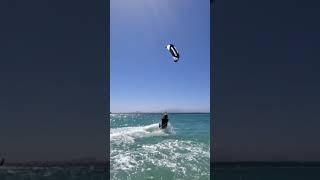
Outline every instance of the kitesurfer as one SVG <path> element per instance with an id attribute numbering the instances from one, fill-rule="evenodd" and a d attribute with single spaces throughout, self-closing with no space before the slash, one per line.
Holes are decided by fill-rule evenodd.
<path id="1" fill-rule="evenodd" d="M 168 121 L 169 121 L 167 113 L 165 112 L 162 117 L 161 122 L 159 124 L 159 128 L 163 129 L 167 128 Z"/>

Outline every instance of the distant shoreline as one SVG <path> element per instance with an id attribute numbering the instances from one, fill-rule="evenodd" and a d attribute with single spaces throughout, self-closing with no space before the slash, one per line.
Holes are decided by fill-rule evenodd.
<path id="1" fill-rule="evenodd" d="M 161 114 L 164 112 L 110 112 L 110 114 Z M 166 112 L 169 114 L 210 114 L 210 112 Z"/>

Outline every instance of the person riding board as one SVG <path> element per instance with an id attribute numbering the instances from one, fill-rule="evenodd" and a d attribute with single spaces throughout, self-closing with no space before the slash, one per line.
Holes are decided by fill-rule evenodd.
<path id="1" fill-rule="evenodd" d="M 167 128 L 168 121 L 169 121 L 167 113 L 165 112 L 163 116 L 162 117 L 160 125 L 159 123 L 159 128 L 163 129 Z"/>

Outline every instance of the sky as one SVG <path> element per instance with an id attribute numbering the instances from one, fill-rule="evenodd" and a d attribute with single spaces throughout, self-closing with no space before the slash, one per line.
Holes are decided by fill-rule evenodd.
<path id="1" fill-rule="evenodd" d="M 106 68 L 106 4 L 105 0 L 97 1 L 91 1 L 73 0 L 69 1 L 59 0 L 55 1 L 43 0 L 28 1 L 18 0 L 0 2 L 0 19 L 1 23 L 0 34 L 0 81 L 1 85 L 0 92 L 0 158 L 5 158 L 7 162 L 20 161 L 55 161 L 76 159 L 86 157 L 93 157 L 104 161 L 106 150 L 105 115 L 108 103 L 105 98 Z"/>
<path id="2" fill-rule="evenodd" d="M 213 55 L 215 80 L 214 109 L 216 116 L 214 120 L 215 148 L 215 160 L 220 161 L 320 161 L 320 145 L 319 141 L 320 133 L 320 116 L 319 112 L 320 106 L 320 85 L 319 81 L 320 73 L 320 24 L 317 23 L 320 16 L 320 1 L 273 0 L 269 1 L 262 1 L 246 0 L 242 1 L 232 0 L 217 0 L 214 15 L 214 30 Z"/>
<path id="3" fill-rule="evenodd" d="M 203 0 L 199 1 L 191 0 L 180 1 L 174 0 L 138 0 L 134 1 L 128 0 L 111 0 L 110 9 L 110 47 L 110 104 L 111 112 L 133 112 L 137 111 L 146 112 L 159 112 L 163 111 L 180 112 L 210 112 L 210 18 L 209 0 Z M 165 47 L 169 43 L 174 44 L 179 52 L 181 57 L 177 63 L 174 63 L 171 56 Z"/>

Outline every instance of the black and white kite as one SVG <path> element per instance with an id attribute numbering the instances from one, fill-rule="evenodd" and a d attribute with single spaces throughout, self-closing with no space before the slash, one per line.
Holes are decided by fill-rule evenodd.
<path id="1" fill-rule="evenodd" d="M 177 62 L 179 60 L 180 56 L 177 50 L 173 44 L 168 44 L 166 47 L 167 49 L 171 54 L 174 60 L 174 62 Z"/>

